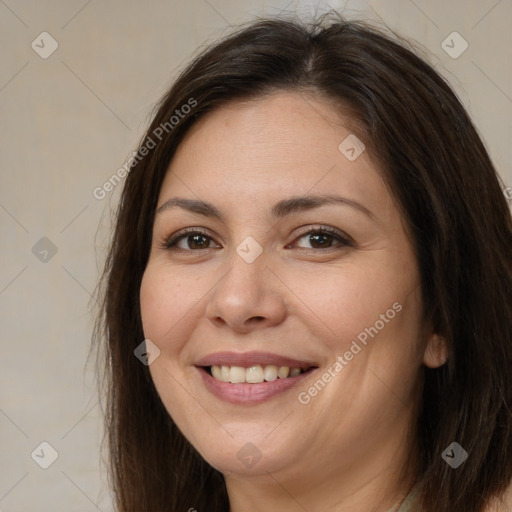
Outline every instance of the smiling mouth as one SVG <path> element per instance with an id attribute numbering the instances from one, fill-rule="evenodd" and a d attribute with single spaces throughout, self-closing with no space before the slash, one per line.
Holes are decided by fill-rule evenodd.
<path id="1" fill-rule="evenodd" d="M 258 364 L 247 367 L 222 365 L 213 365 L 202 368 L 217 381 L 228 383 L 239 384 L 243 383 L 256 384 L 274 381 L 278 379 L 291 379 L 314 370 L 316 366 L 300 367 L 295 367 L 271 365 L 261 365 Z"/>

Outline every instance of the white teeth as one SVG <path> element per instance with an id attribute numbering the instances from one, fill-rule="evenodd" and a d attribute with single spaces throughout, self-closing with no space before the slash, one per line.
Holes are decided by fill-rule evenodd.
<path id="1" fill-rule="evenodd" d="M 290 371 L 290 375 L 288 376 L 293 377 L 297 376 L 301 373 L 301 369 L 299 368 L 292 368 Z"/>
<path id="2" fill-rule="evenodd" d="M 246 368 L 238 366 L 211 365 L 211 375 L 217 380 L 225 382 L 238 383 L 258 383 L 274 381 L 278 378 L 282 379 L 290 377 L 295 377 L 299 375 L 304 371 L 298 367 L 291 368 L 284 366 L 279 367 L 275 365 L 254 365 Z"/>
<path id="3" fill-rule="evenodd" d="M 287 378 L 289 374 L 291 368 L 283 366 L 285 367 L 279 367 L 278 372 L 278 377 L 281 378 Z"/>
<path id="4" fill-rule="evenodd" d="M 230 367 L 229 378 L 231 383 L 242 383 L 246 381 L 246 372 L 245 368 L 236 366 L 232 366 Z"/>
<path id="5" fill-rule="evenodd" d="M 246 382 L 251 383 L 260 383 L 264 381 L 263 369 L 260 365 L 256 365 L 247 368 L 245 373 L 245 378 Z"/>
<path id="6" fill-rule="evenodd" d="M 222 378 L 222 374 L 221 367 L 215 365 L 211 367 L 212 375 L 215 379 L 219 380 L 223 380 Z"/>
<path id="7" fill-rule="evenodd" d="M 265 381 L 272 381 L 278 378 L 278 370 L 277 366 L 271 365 L 269 365 L 264 367 L 264 377 Z"/>
<path id="8" fill-rule="evenodd" d="M 221 366 L 221 375 L 220 380 L 224 381 L 225 382 L 229 382 L 230 372 L 230 367 L 226 366 L 222 365 L 224 366 Z"/>

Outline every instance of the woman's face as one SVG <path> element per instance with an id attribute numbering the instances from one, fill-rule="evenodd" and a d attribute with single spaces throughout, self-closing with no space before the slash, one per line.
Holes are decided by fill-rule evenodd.
<path id="1" fill-rule="evenodd" d="M 420 335 L 423 329 L 418 267 L 399 212 L 376 167 L 355 140 L 333 104 L 296 93 L 277 93 L 255 101 L 235 102 L 207 115 L 193 126 L 173 158 L 159 196 L 150 257 L 141 286 L 141 305 L 144 334 L 161 352 L 150 366 L 151 376 L 167 410 L 184 435 L 210 464 L 230 477 L 273 474 L 279 482 L 309 474 L 308 481 L 325 483 L 326 474 L 365 475 L 367 479 L 408 454 L 407 436 L 417 397 L 419 374 L 428 340 Z"/>

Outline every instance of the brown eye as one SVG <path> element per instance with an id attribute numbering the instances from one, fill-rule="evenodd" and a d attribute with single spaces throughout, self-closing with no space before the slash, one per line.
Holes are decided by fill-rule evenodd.
<path id="1" fill-rule="evenodd" d="M 346 237 L 342 236 L 342 234 L 328 229 L 314 229 L 316 230 L 311 230 L 297 238 L 296 246 L 307 249 L 314 250 L 329 249 L 338 246 L 351 246 L 352 242 Z"/>
<path id="2" fill-rule="evenodd" d="M 194 251 L 204 249 L 217 248 L 219 247 L 210 236 L 199 231 L 189 231 L 189 232 L 178 234 L 171 237 L 164 245 L 165 249 L 178 249 L 188 251 Z"/>
<path id="3" fill-rule="evenodd" d="M 323 248 L 332 246 L 333 240 L 333 236 L 328 234 L 320 233 L 314 234 L 309 234 L 309 242 L 313 248 Z"/>
<path id="4" fill-rule="evenodd" d="M 182 239 L 187 242 L 188 249 L 201 249 L 208 248 L 211 239 L 210 238 L 200 234 L 190 235 Z"/>

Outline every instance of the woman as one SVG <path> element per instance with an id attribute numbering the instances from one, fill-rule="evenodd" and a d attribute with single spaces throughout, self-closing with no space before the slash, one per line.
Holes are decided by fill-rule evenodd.
<path id="1" fill-rule="evenodd" d="M 507 509 L 505 492 L 512 478 L 512 309 L 512 225 L 509 209 L 492 163 L 466 112 L 444 80 L 402 43 L 360 23 L 343 21 L 332 15 L 312 25 L 280 20 L 263 20 L 247 26 L 198 56 L 185 70 L 162 101 L 127 176 L 105 274 L 104 314 L 97 333 L 106 339 L 107 424 L 113 489 L 119 511 L 396 511 L 477 512 Z"/>

